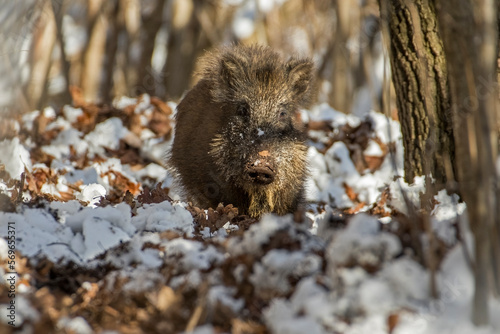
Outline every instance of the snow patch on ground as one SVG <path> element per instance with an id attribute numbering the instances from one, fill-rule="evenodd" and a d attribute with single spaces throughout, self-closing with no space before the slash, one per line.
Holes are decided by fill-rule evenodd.
<path id="1" fill-rule="evenodd" d="M 384 208 L 408 214 L 408 203 L 419 206 L 420 194 L 425 191 L 425 180 L 417 177 L 410 186 L 397 176 L 403 175 L 402 146 L 399 124 L 375 112 L 368 113 L 363 119 L 338 112 L 325 103 L 311 108 L 307 120 L 330 122 L 336 132 L 343 125 L 357 126 L 364 121 L 371 122 L 376 137 L 384 144 L 393 143 L 397 150 L 394 157 L 387 156 L 375 172 L 357 170 L 346 143 L 335 141 L 323 154 L 319 146 L 311 146 L 308 151 L 311 176 L 307 182 L 307 199 L 312 202 L 306 215 L 311 223 L 296 223 L 291 215 L 280 217 L 268 214 L 244 231 L 229 223 L 212 233 L 209 228 L 198 233 L 186 203 L 166 201 L 132 208 L 126 203 L 97 207 L 99 200 L 109 193 L 117 172 L 130 182 L 137 183 L 146 178 L 171 180 L 163 167 L 153 163 L 137 172 L 116 158 L 93 163 L 80 170 L 68 160 L 70 144 L 79 153 L 89 150 L 90 155 L 100 155 L 107 149 L 116 149 L 120 139 L 129 133 L 119 118 L 109 118 L 85 136 L 69 126 L 81 116 L 81 109 L 66 107 L 57 126 L 64 129 L 42 150 L 54 156 L 50 169 L 57 171 L 57 182 L 41 189 L 42 193 L 59 196 L 71 186 L 76 188 L 76 200 L 51 202 L 40 208 L 18 207 L 15 213 L 0 212 L 0 260 L 8 257 L 8 222 L 16 225 L 16 250 L 34 266 L 45 257 L 57 265 L 72 263 L 84 270 L 111 264 L 116 269 L 99 282 L 111 291 L 121 281 L 126 292 L 154 292 L 166 285 L 172 289 L 196 289 L 204 283 L 207 287 L 207 307 L 214 309 L 219 305 L 236 314 L 243 314 L 248 306 L 236 287 L 250 283 L 255 294 L 263 301 L 262 320 L 272 333 L 388 333 L 388 317 L 399 318 L 391 333 L 407 334 L 452 332 L 494 334 L 500 330 L 500 302 L 491 300 L 492 325 L 478 330 L 469 322 L 474 280 L 455 232 L 457 224 L 464 224 L 465 205 L 442 190 L 437 194 L 431 220 L 436 236 L 451 248 L 440 267 L 436 278 L 441 296 L 431 299 L 429 287 L 430 273 L 418 263 L 392 231 L 398 226 L 397 219 L 390 218 L 383 220 L 360 212 L 344 222 L 344 226 L 330 226 L 334 207 L 349 208 L 355 204 L 346 191 L 347 184 L 365 204 L 364 210 L 380 201 L 383 191 L 388 189 L 390 196 Z M 24 170 L 41 170 L 50 168 L 42 164 L 31 165 L 28 144 L 15 139 L 0 141 L 0 158 L 7 172 L 17 179 Z M 35 321 L 39 315 L 28 300 L 30 289 L 16 296 L 19 306 L 18 323 Z M 149 156 L 159 160 L 171 143 L 145 133 L 143 150 L 152 152 Z M 57 322 L 60 329 L 91 334 L 92 329 L 85 319 L 64 317 Z M 114 101 L 115 108 L 135 107 L 134 113 L 148 112 L 151 100 L 147 95 L 139 99 L 122 98 Z M 371 138 L 364 155 L 376 157 L 383 155 L 380 145 Z M 217 329 L 211 324 L 197 326 L 193 333 L 215 333 Z M 37 111 L 23 117 L 24 126 L 29 128 L 41 112 Z M 226 286 L 222 278 L 227 270 L 237 286 Z M 0 305 L 0 321 L 5 321 L 6 305 Z M 54 110 L 45 109 L 44 116 L 55 118 Z M 0 189 L 8 194 L 13 190 L 1 182 Z"/>
<path id="2" fill-rule="evenodd" d="M 19 179 L 25 168 L 31 171 L 31 164 L 30 155 L 28 151 L 20 142 L 17 137 L 11 140 L 6 140 L 0 141 L 0 163 L 5 164 L 5 170 L 10 174 L 12 178 Z"/>

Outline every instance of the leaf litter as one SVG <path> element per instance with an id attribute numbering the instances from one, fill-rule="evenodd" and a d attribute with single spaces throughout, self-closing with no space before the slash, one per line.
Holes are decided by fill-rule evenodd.
<path id="1" fill-rule="evenodd" d="M 474 331 L 465 312 L 474 287 L 459 242 L 471 236 L 463 229 L 465 206 L 456 196 L 439 193 L 435 198 L 432 222 L 439 244 L 438 256 L 441 264 L 438 280 L 443 293 L 455 292 L 453 299 L 439 299 L 440 309 L 434 308 L 436 301 L 430 298 L 427 284 L 429 275 L 416 254 L 410 219 L 401 192 L 402 188 L 413 199 L 419 198 L 423 183 L 417 178 L 414 185 L 406 185 L 400 179 L 403 168 L 401 135 L 398 122 L 372 111 L 363 118 L 343 114 L 322 103 L 305 112 L 309 139 L 310 177 L 307 182 L 307 206 L 304 212 L 282 217 L 267 215 L 258 220 L 242 215 L 228 202 L 213 208 L 202 208 L 180 201 L 180 193 L 163 163 L 172 139 L 175 104 L 147 96 L 117 99 L 111 106 L 86 103 L 77 88 L 72 88 L 73 104 L 56 111 L 50 108 L 5 120 L 0 127 L 0 269 L 4 278 L 8 269 L 7 223 L 14 223 L 16 230 L 16 327 L 9 326 L 6 314 L 9 285 L 5 278 L 0 283 L 0 331 L 32 333 L 72 332 L 77 333 L 388 333 L 438 333 L 445 326 L 456 333 L 469 333 Z M 500 326 L 497 320 L 485 333 L 495 333 Z M 500 312 L 497 302 L 492 308 Z"/>

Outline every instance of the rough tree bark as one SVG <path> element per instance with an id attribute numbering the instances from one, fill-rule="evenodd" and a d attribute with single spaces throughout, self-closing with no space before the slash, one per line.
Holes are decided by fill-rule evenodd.
<path id="1" fill-rule="evenodd" d="M 500 226 L 499 217 L 495 217 L 498 203 L 498 179 L 495 168 L 498 152 L 498 131 L 497 126 L 498 110 L 498 87 L 496 74 L 498 33 L 497 28 L 497 3 L 493 0 L 474 1 L 466 0 L 440 0 L 438 4 L 439 21 L 448 64 L 450 91 L 455 132 L 457 176 L 461 195 L 467 205 L 471 229 L 475 237 L 475 261 L 474 265 L 475 291 L 472 312 L 472 320 L 477 325 L 489 324 L 488 299 L 492 290 L 499 294 L 500 280 Z"/>
<path id="2" fill-rule="evenodd" d="M 498 178 L 495 165 L 498 157 L 498 87 L 496 74 L 498 49 L 497 2 L 493 0 L 438 0 L 437 11 L 433 0 L 381 0 L 382 18 L 387 20 L 389 28 L 392 72 L 397 98 L 398 113 L 401 121 L 405 151 L 405 177 L 408 182 L 415 176 L 431 174 L 440 183 L 449 185 L 458 184 L 458 190 L 467 205 L 470 226 L 475 238 L 474 270 L 475 290 L 472 311 L 472 320 L 477 325 L 489 324 L 488 300 L 492 293 L 500 294 L 500 218 L 497 213 L 498 199 Z"/>
<path id="3" fill-rule="evenodd" d="M 398 113 L 402 128 L 405 153 L 405 180 L 409 183 L 413 182 L 414 176 L 432 174 L 438 184 L 446 184 L 450 173 L 450 168 L 453 164 L 454 149 L 452 125 L 449 110 L 449 99 L 447 83 L 447 70 L 443 47 L 438 31 L 434 5 L 431 0 L 381 0 L 381 17 L 388 22 L 390 37 L 390 53 L 393 81 L 396 92 Z"/>

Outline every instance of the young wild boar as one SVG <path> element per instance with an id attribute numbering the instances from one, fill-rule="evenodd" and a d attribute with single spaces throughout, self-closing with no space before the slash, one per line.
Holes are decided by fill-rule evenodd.
<path id="1" fill-rule="evenodd" d="M 241 213 L 257 218 L 268 211 L 281 215 L 295 211 L 303 199 L 304 183 L 307 173 L 305 135 L 296 113 L 300 107 L 305 107 L 312 91 L 313 65 L 310 60 L 294 58 L 283 60 L 280 55 L 268 47 L 256 46 L 231 46 L 207 55 L 202 60 L 201 78 L 178 105 L 176 119 L 175 136 L 170 158 L 171 167 L 183 187 L 187 199 L 202 208 L 216 207 L 220 202 L 237 206 Z"/>

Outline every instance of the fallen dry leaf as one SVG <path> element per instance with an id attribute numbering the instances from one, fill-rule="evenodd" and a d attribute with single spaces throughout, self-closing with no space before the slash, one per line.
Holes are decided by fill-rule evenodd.
<path id="1" fill-rule="evenodd" d="M 344 189 L 346 193 L 346 194 L 351 201 L 356 202 L 358 201 L 358 196 L 352 188 L 348 184 L 344 182 L 343 185 Z"/>
<path id="2" fill-rule="evenodd" d="M 388 330 L 389 334 L 393 333 L 393 332 L 397 325 L 399 321 L 399 317 L 398 313 L 391 313 L 387 318 L 387 322 Z"/>

